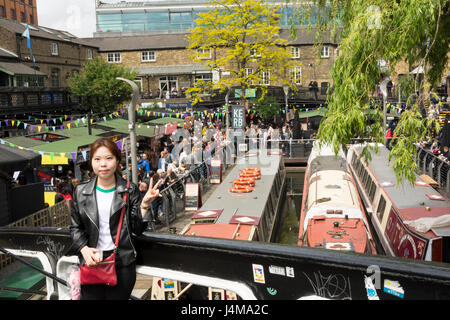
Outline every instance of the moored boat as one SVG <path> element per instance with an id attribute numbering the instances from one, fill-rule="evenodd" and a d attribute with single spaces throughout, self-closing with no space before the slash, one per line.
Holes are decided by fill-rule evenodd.
<path id="1" fill-rule="evenodd" d="M 394 159 L 388 161 L 389 151 L 384 145 L 378 144 L 378 153 L 370 151 L 372 159 L 368 162 L 360 155 L 365 145 L 354 145 L 350 147 L 347 156 L 349 166 L 353 172 L 369 217 L 386 254 L 387 255 L 422 260 L 444 262 L 450 262 L 450 209 L 448 200 L 440 194 L 419 176 L 415 174 L 416 179 L 414 183 L 404 182 L 397 184 L 396 177 L 393 167 Z"/>
<path id="2" fill-rule="evenodd" d="M 348 169 L 345 156 L 341 150 L 337 156 L 331 148 L 327 146 L 320 147 L 315 143 L 308 161 L 304 181 L 303 197 L 301 209 L 298 245 L 325 249 L 350 251 L 359 253 L 376 254 L 375 244 L 371 234 L 367 219 L 352 175 Z"/>

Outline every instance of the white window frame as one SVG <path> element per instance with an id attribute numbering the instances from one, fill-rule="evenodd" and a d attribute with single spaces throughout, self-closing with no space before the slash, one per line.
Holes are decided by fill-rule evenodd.
<path id="1" fill-rule="evenodd" d="M 54 42 L 52 42 L 51 45 L 51 53 L 54 57 L 55 56 L 59 55 L 58 46 L 58 44 Z"/>
<path id="2" fill-rule="evenodd" d="M 207 49 L 197 49 L 197 58 L 200 59 L 211 59 L 211 49 L 209 48 L 205 48 Z"/>
<path id="3" fill-rule="evenodd" d="M 107 62 L 110 63 L 121 63 L 121 53 L 119 52 L 110 52 L 108 53 L 107 54 Z"/>
<path id="4" fill-rule="evenodd" d="M 300 59 L 300 48 L 298 47 L 291 47 L 291 58 L 294 59 Z"/>
<path id="5" fill-rule="evenodd" d="M 298 85 L 301 85 L 302 81 L 302 71 L 300 66 L 295 66 L 297 67 L 290 68 L 290 81 Z"/>
<path id="6" fill-rule="evenodd" d="M 270 70 L 266 70 L 268 71 L 263 71 L 262 74 L 262 85 L 270 85 Z"/>
<path id="7" fill-rule="evenodd" d="M 141 54 L 141 62 L 155 62 L 156 60 L 156 52 L 152 50 L 148 50 L 146 51 L 142 51 Z"/>
<path id="8" fill-rule="evenodd" d="M 90 60 L 94 59 L 93 58 L 93 53 L 92 49 L 87 49 L 87 58 Z"/>
<path id="9" fill-rule="evenodd" d="M 330 53 L 329 46 L 322 46 L 321 49 L 321 58 L 328 58 L 330 57 Z"/>
<path id="10" fill-rule="evenodd" d="M 198 81 L 201 80 L 205 82 L 211 82 L 213 81 L 213 77 L 212 73 L 207 73 L 203 74 L 196 74 L 194 77 L 194 84 L 197 84 Z"/>

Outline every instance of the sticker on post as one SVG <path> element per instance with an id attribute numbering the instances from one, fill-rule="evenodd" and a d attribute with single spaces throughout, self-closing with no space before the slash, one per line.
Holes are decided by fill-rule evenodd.
<path id="1" fill-rule="evenodd" d="M 269 265 L 269 271 L 271 274 L 275 274 L 283 276 L 285 276 L 285 271 L 284 267 L 271 265 L 270 267 Z"/>
<path id="2" fill-rule="evenodd" d="M 395 296 L 400 298 L 404 298 L 404 291 L 399 282 L 386 279 L 384 281 L 384 292 Z"/>
<path id="3" fill-rule="evenodd" d="M 252 266 L 253 268 L 253 272 L 254 282 L 259 283 L 265 283 L 264 269 L 262 265 L 253 264 Z"/>
<path id="4" fill-rule="evenodd" d="M 371 300 L 379 300 L 377 293 L 372 281 L 372 278 L 370 277 L 365 276 L 365 286 L 367 293 L 368 299 Z"/>
<path id="5" fill-rule="evenodd" d="M 294 268 L 292 267 L 287 267 L 286 265 L 285 270 L 286 268 L 286 275 L 289 277 L 295 278 L 293 277 L 295 277 L 294 272 Z"/>

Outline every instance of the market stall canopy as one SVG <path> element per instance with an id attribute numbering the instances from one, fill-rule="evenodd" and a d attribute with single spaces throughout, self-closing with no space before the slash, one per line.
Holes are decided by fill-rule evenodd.
<path id="1" fill-rule="evenodd" d="M 28 167 L 33 168 L 38 167 L 41 163 L 41 155 L 36 153 L 19 149 L 9 147 L 4 145 L 0 145 L 0 170 L 7 172 L 21 171 Z"/>

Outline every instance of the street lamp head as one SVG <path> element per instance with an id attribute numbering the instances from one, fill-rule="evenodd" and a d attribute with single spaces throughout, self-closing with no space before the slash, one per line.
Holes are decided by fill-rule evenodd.
<path id="1" fill-rule="evenodd" d="M 388 84 L 390 80 L 389 78 L 385 78 L 381 83 L 380 85 L 380 89 L 382 93 L 384 98 L 388 97 L 387 96 L 387 84 Z"/>
<path id="2" fill-rule="evenodd" d="M 286 95 L 287 95 L 289 91 L 289 85 L 285 84 L 284 86 L 283 84 L 283 90 L 285 94 Z"/>

